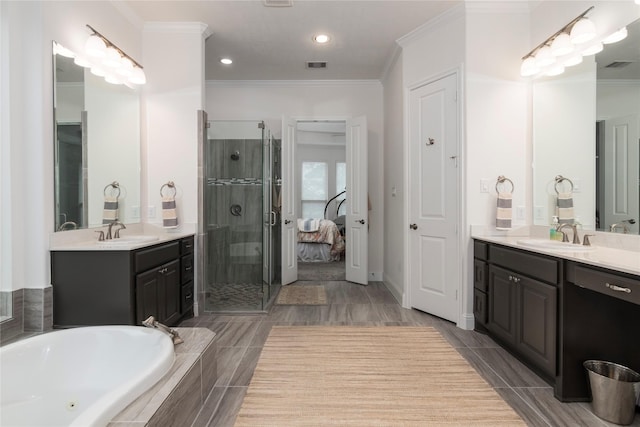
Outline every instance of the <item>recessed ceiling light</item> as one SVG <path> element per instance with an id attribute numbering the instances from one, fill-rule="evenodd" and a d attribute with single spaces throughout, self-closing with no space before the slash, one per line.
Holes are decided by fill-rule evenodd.
<path id="1" fill-rule="evenodd" d="M 220 62 L 225 65 L 229 65 L 233 63 L 233 61 L 231 59 L 227 58 L 223 58 L 219 60 L 221 61 Z"/>
<path id="2" fill-rule="evenodd" d="M 313 40 L 317 43 L 322 44 L 327 43 L 330 39 L 331 38 L 327 35 L 325 34 L 319 34 L 315 36 L 314 35 Z"/>

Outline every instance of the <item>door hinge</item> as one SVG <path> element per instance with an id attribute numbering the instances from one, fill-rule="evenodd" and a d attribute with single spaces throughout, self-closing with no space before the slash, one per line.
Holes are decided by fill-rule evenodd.
<path id="1" fill-rule="evenodd" d="M 211 123 L 210 122 L 206 122 L 205 127 L 205 128 L 209 129 L 211 127 Z"/>
<path id="2" fill-rule="evenodd" d="M 458 300 L 458 290 L 456 290 L 455 293 L 455 300 Z"/>
<path id="3" fill-rule="evenodd" d="M 258 122 L 258 128 L 260 129 L 264 129 L 265 127 L 265 126 L 264 122 L 260 122 L 259 124 Z"/>

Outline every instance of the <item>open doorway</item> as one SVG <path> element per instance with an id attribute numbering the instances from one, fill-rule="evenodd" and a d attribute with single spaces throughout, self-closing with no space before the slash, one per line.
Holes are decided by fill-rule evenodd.
<path id="1" fill-rule="evenodd" d="M 296 157 L 295 172 L 297 177 L 296 194 L 297 211 L 299 212 L 296 251 L 298 266 L 298 281 L 311 281 L 324 280 L 337 281 L 346 280 L 345 271 L 345 255 L 346 245 L 345 220 L 347 205 L 346 183 L 347 175 L 346 148 L 346 120 L 301 120 L 296 123 Z"/>

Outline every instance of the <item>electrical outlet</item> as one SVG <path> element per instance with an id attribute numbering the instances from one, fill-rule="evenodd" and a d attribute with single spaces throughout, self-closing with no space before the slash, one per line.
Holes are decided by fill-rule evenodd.
<path id="1" fill-rule="evenodd" d="M 536 220 L 540 220 L 544 219 L 544 208 L 541 206 L 535 206 L 534 209 L 534 216 Z"/>
<path id="2" fill-rule="evenodd" d="M 155 206 L 149 206 L 148 209 L 148 217 L 151 218 L 155 218 L 156 214 L 156 210 Z"/>
<path id="3" fill-rule="evenodd" d="M 131 209 L 131 214 L 132 218 L 140 218 L 140 206 L 132 206 Z"/>
<path id="4" fill-rule="evenodd" d="M 480 182 L 480 192 L 483 193 L 489 193 L 490 185 L 491 185 L 489 180 L 487 179 L 481 179 Z"/>
<path id="5" fill-rule="evenodd" d="M 573 182 L 573 192 L 577 193 L 581 192 L 581 180 L 579 179 L 574 179 Z"/>

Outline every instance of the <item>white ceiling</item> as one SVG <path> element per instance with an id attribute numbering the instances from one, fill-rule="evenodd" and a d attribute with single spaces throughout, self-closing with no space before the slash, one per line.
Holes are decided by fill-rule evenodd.
<path id="1" fill-rule="evenodd" d="M 280 80 L 377 79 L 382 78 L 387 62 L 393 54 L 396 40 L 462 2 L 458 0 L 405 0 L 369 1 L 293 0 L 293 7 L 266 7 L 262 0 L 216 0 L 200 1 L 178 0 L 129 0 L 125 2 L 141 21 L 188 22 L 204 22 L 213 33 L 206 41 L 206 80 Z M 317 45 L 312 40 L 313 35 L 320 32 L 328 33 L 333 38 L 325 45 Z M 306 61 L 328 61 L 327 69 L 306 69 Z M 230 57 L 235 62 L 230 66 L 224 66 L 218 62 L 221 57 Z"/>

